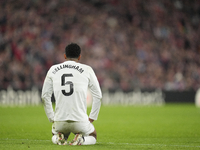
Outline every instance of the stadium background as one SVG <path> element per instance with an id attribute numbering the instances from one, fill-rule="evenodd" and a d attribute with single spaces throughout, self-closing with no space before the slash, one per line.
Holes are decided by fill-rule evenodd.
<path id="1" fill-rule="evenodd" d="M 193 103 L 195 93 L 200 86 L 200 1 L 196 0 L 128 0 L 123 1 L 119 0 L 19 0 L 0 0 L 0 77 L 1 101 L 8 100 L 9 93 L 5 94 L 5 90 L 10 89 L 16 91 L 22 91 L 31 90 L 33 87 L 41 91 L 43 81 L 47 71 L 51 65 L 65 61 L 63 57 L 65 46 L 71 42 L 76 42 L 82 47 L 82 57 L 81 62 L 89 65 L 93 67 L 100 83 L 102 90 L 111 92 L 118 91 L 129 92 L 138 89 L 145 91 L 149 91 L 162 90 L 164 94 L 168 93 L 172 94 L 170 100 L 171 102 L 182 100 L 188 92 L 191 96 L 185 100 Z M 18 94 L 11 94 L 11 99 L 15 101 Z M 179 95 L 177 100 L 173 94 Z"/>

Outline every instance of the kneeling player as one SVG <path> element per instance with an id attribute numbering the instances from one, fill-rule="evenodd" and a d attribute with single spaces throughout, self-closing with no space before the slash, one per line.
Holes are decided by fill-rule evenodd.
<path id="1" fill-rule="evenodd" d="M 66 60 L 65 62 L 52 66 L 49 70 L 44 81 L 42 92 L 42 99 L 44 106 L 45 112 L 49 120 L 49 121 L 53 123 L 52 128 L 53 137 L 52 138 L 53 143 L 61 145 L 65 145 L 68 143 L 66 141 L 71 132 L 75 134 L 75 138 L 69 145 L 84 145 L 95 144 L 97 135 L 96 131 L 92 123 L 95 120 L 97 120 L 101 104 L 102 93 L 96 76 L 93 70 L 90 66 L 80 63 L 79 62 L 81 55 L 81 49 L 77 44 L 71 43 L 65 48 L 65 52 L 64 56 Z M 91 112 L 88 118 L 87 111 L 87 91 L 88 87 L 90 89 L 92 96 L 93 102 Z M 54 93 L 55 99 L 55 113 L 52 106 L 51 99 L 52 93 Z"/>

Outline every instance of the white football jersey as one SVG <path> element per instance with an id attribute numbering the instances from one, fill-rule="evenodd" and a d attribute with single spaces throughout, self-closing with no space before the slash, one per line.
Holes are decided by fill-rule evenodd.
<path id="1" fill-rule="evenodd" d="M 94 120 L 97 120 L 101 104 L 102 93 L 100 88 L 99 83 L 93 70 L 90 66 L 75 62 L 76 61 L 65 61 L 65 62 L 52 66 L 49 70 L 44 81 L 42 92 L 42 98 L 46 114 L 50 122 L 57 121 L 64 121 L 68 120 L 79 121 L 84 121 L 88 120 L 87 109 L 87 91 L 89 87 L 90 89 L 93 99 L 92 108 L 89 117 Z M 54 93 L 56 105 L 55 108 L 55 114 L 52 106 L 51 99 L 52 93 Z"/>

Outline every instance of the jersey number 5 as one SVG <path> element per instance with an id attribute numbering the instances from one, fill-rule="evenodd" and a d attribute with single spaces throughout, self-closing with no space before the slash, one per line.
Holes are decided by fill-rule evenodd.
<path id="1" fill-rule="evenodd" d="M 73 82 L 69 81 L 66 82 L 66 78 L 70 77 L 74 77 L 73 76 L 72 74 L 63 74 L 61 78 L 61 84 L 62 86 L 69 85 L 70 89 L 69 92 L 67 92 L 64 90 L 62 90 L 62 92 L 65 96 L 69 96 L 73 94 L 74 90 L 74 87 Z"/>

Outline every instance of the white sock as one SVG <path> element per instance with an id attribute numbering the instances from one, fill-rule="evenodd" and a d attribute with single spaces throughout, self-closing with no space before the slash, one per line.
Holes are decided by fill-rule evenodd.
<path id="1" fill-rule="evenodd" d="M 96 143 L 96 139 L 92 136 L 84 136 L 85 141 L 84 141 L 82 145 L 92 145 Z"/>
<path id="2" fill-rule="evenodd" d="M 58 135 L 53 135 L 52 137 L 52 141 L 55 145 L 56 144 L 58 143 L 57 139 L 58 141 L 57 136 Z"/>

